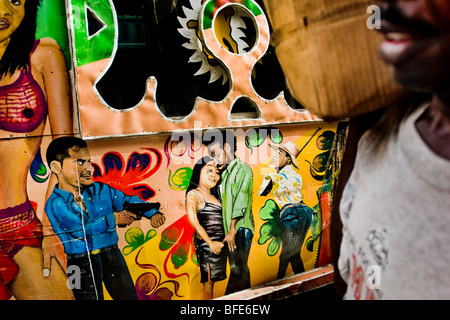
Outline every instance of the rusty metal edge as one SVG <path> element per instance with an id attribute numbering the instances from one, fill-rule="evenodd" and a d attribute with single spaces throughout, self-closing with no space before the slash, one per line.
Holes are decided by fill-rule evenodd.
<path id="1" fill-rule="evenodd" d="M 216 300 L 278 300 L 322 287 L 333 283 L 334 275 L 334 269 L 332 265 L 327 265 L 322 267 L 286 278 L 278 280 L 259 286 L 238 292 L 215 299 Z"/>

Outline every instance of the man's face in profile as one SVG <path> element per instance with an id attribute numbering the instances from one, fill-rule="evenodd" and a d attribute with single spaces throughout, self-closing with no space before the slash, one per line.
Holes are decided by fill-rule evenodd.
<path id="1" fill-rule="evenodd" d="M 407 89 L 424 92 L 435 93 L 445 92 L 450 84 L 450 0 L 379 0 L 377 3 L 381 9 L 381 32 L 385 35 L 385 39 L 381 45 L 380 52 L 382 58 L 388 65 L 392 66 L 395 80 Z"/>

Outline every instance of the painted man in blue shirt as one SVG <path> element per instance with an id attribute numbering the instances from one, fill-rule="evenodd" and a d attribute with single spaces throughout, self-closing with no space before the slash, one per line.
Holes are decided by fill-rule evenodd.
<path id="1" fill-rule="evenodd" d="M 47 161 L 51 170 L 58 178 L 58 184 L 47 201 L 45 210 L 54 231 L 59 236 L 67 256 L 68 268 L 73 267 L 81 272 L 81 280 L 72 287 L 75 298 L 81 300 L 103 300 L 103 284 L 113 299 L 122 300 L 137 299 L 136 292 L 126 263 L 117 245 L 119 239 L 116 229 L 116 225 L 123 226 L 131 224 L 137 217 L 134 213 L 124 210 L 124 203 L 146 203 L 136 196 L 127 196 L 122 192 L 102 183 L 92 181 L 93 168 L 91 164 L 91 158 L 85 141 L 72 137 L 64 137 L 53 140 L 47 151 Z M 149 219 L 153 227 L 157 228 L 165 222 L 164 216 L 155 209 L 151 209 L 143 215 Z"/>

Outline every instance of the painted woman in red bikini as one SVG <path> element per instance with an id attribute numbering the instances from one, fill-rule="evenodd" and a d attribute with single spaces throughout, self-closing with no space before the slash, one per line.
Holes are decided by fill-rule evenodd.
<path id="1" fill-rule="evenodd" d="M 36 16 L 39 0 L 0 0 L 0 299 L 9 299 L 12 295 L 17 299 L 72 299 L 72 294 L 66 285 L 66 277 L 63 269 L 53 262 L 51 271 L 43 271 L 48 259 L 43 259 L 43 252 L 56 248 L 54 240 L 56 236 L 50 236 L 51 230 L 43 226 L 33 209 L 27 195 L 27 176 L 30 166 L 40 147 L 48 114 L 53 137 L 72 134 L 71 104 L 70 87 L 66 64 L 60 48 L 53 40 L 47 38 L 35 41 Z M 42 222 L 47 226 L 45 214 Z M 50 187 L 55 182 L 50 181 Z M 58 255 L 53 251 L 52 256 Z"/>

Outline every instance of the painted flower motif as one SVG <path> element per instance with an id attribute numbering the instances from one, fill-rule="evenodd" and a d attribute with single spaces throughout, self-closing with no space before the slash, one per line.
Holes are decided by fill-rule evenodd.
<path id="1" fill-rule="evenodd" d="M 253 153 L 253 148 L 256 148 L 262 145 L 268 137 L 274 144 L 280 144 L 283 140 L 283 136 L 280 130 L 274 127 L 270 127 L 268 128 L 259 128 L 251 129 L 246 132 L 245 139 L 245 143 L 248 149 Z"/>
<path id="2" fill-rule="evenodd" d="M 281 229 L 279 224 L 280 210 L 277 204 L 273 199 L 268 199 L 265 204 L 260 210 L 260 216 L 263 221 L 267 221 L 260 227 L 260 237 L 257 243 L 261 245 L 270 240 L 267 250 L 267 254 L 270 256 L 274 256 L 278 251 L 280 247 L 281 243 Z"/>
<path id="3" fill-rule="evenodd" d="M 312 162 L 305 160 L 310 166 L 310 171 L 311 175 L 315 180 L 319 181 L 323 181 L 328 178 L 327 174 L 329 175 L 331 171 L 327 171 L 329 163 L 329 160 L 335 138 L 335 132 L 328 130 L 322 133 L 316 140 L 316 145 L 318 149 L 323 151 L 325 151 L 317 155 L 316 155 Z"/>
<path id="4" fill-rule="evenodd" d="M 127 230 L 124 237 L 126 242 L 128 243 L 128 245 L 124 247 L 122 251 L 124 255 L 128 255 L 141 246 L 156 236 L 157 232 L 153 229 L 149 230 L 145 236 L 143 232 L 140 228 L 134 227 Z"/>
<path id="5" fill-rule="evenodd" d="M 263 221 L 267 221 L 260 227 L 260 237 L 257 243 L 261 245 L 270 240 L 270 242 L 267 248 L 267 253 L 270 257 L 276 255 L 280 248 L 282 244 L 281 233 L 282 228 L 287 228 L 286 221 L 280 221 L 280 209 L 277 203 L 273 199 L 268 199 L 260 211 L 260 216 Z M 306 247 L 309 251 L 313 252 L 313 246 L 315 239 L 311 236 L 306 240 Z M 313 222 L 313 227 L 317 227 L 317 220 L 316 215 L 314 215 Z M 320 224 L 318 226 L 320 229 Z M 320 230 L 319 233 L 320 236 Z"/>
<path id="6" fill-rule="evenodd" d="M 193 242 L 193 238 L 195 230 L 190 223 L 187 214 L 186 214 L 163 231 L 161 237 L 159 248 L 163 251 L 170 250 L 164 262 L 164 268 L 165 274 L 171 278 L 179 277 L 185 274 L 189 279 L 189 275 L 185 273 L 177 275 L 168 271 L 169 258 L 175 269 L 178 269 L 186 263 L 189 257 L 196 265 L 197 263 L 195 248 Z"/>
<path id="7" fill-rule="evenodd" d="M 140 268 L 152 270 L 149 272 L 144 273 L 138 277 L 135 283 L 135 287 L 139 300 L 171 300 L 173 296 L 181 297 L 178 292 L 180 286 L 178 282 L 173 280 L 169 280 L 161 282 L 161 273 L 155 265 L 149 264 L 142 264 L 138 262 L 138 258 L 142 248 L 141 249 L 136 256 L 135 261 L 137 266 L 141 267 Z M 173 291 L 171 291 L 166 285 L 173 285 Z"/>
<path id="8" fill-rule="evenodd" d="M 50 169 L 49 171 L 43 161 L 41 153 L 41 149 L 39 149 L 30 167 L 30 175 L 33 180 L 38 183 L 43 183 L 47 181 L 50 175 Z"/>
<path id="9" fill-rule="evenodd" d="M 183 191 L 187 189 L 189 185 L 191 177 L 193 172 L 191 168 L 187 167 L 186 167 L 178 169 L 172 176 L 172 172 L 173 171 L 169 170 L 169 174 L 168 183 L 171 188 L 176 191 Z"/>
<path id="10" fill-rule="evenodd" d="M 128 195 L 138 195 L 142 200 L 146 201 L 155 196 L 155 190 L 148 185 L 141 182 L 150 177 L 160 168 L 162 161 L 162 155 L 157 149 L 149 148 L 144 148 L 149 152 L 143 153 L 133 152 L 128 158 L 126 164 L 122 155 L 116 152 L 109 152 L 102 157 L 103 171 L 98 164 L 93 163 L 94 171 L 93 180 L 105 183 L 116 189 L 120 190 Z"/>
<path id="11" fill-rule="evenodd" d="M 167 168 L 171 162 L 171 158 L 174 157 L 180 158 L 186 155 L 192 160 L 195 159 L 195 153 L 201 150 L 202 146 L 202 139 L 198 134 L 194 133 L 182 133 L 178 134 L 173 134 L 169 137 L 167 139 L 164 145 L 164 152 L 167 158 Z"/>

